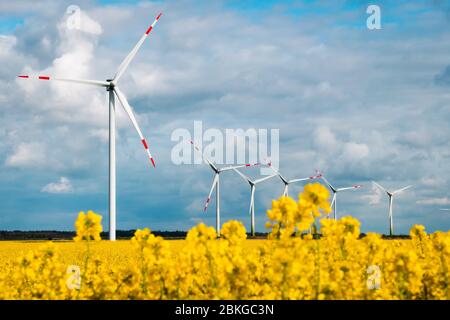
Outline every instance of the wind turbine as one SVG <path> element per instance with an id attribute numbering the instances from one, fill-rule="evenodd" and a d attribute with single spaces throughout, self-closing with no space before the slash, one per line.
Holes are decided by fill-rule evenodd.
<path id="1" fill-rule="evenodd" d="M 390 236 L 392 236 L 394 231 L 393 230 L 393 201 L 394 195 L 398 194 L 412 187 L 412 185 L 410 185 L 394 191 L 389 191 L 376 182 L 372 181 L 375 185 L 387 194 L 389 199 L 389 209 L 388 214 L 390 229 Z"/>
<path id="2" fill-rule="evenodd" d="M 310 180 L 317 179 L 321 177 L 321 174 L 316 175 L 314 176 L 310 176 L 305 178 L 301 178 L 293 179 L 289 180 L 282 175 L 279 171 L 274 168 L 273 167 L 271 163 L 269 161 L 268 166 L 276 173 L 274 174 L 278 175 L 281 180 L 284 184 L 283 196 L 288 196 L 288 189 L 290 184 L 299 182 L 304 181 Z"/>
<path id="3" fill-rule="evenodd" d="M 450 211 L 450 209 L 440 209 L 440 211 Z"/>
<path id="4" fill-rule="evenodd" d="M 116 240 L 116 169 L 115 146 L 116 129 L 115 110 L 115 97 L 116 95 L 135 128 L 139 136 L 153 167 L 155 167 L 155 162 L 149 150 L 148 144 L 137 122 L 131 107 L 128 102 L 125 96 L 119 88 L 117 84 L 142 45 L 160 18 L 163 13 L 160 13 L 135 46 L 125 58 L 119 66 L 113 79 L 109 79 L 105 81 L 91 80 L 75 79 L 55 77 L 45 76 L 38 76 L 36 79 L 50 81 L 48 80 L 59 81 L 96 86 L 105 88 L 109 93 L 109 239 L 112 241 Z M 27 75 L 20 75 L 19 78 L 26 79 L 32 78 Z"/>
<path id="5" fill-rule="evenodd" d="M 318 173 L 331 190 L 333 194 L 331 205 L 333 208 L 333 217 L 336 221 L 337 217 L 337 194 L 340 192 L 348 190 L 353 190 L 358 189 L 362 187 L 362 185 L 356 185 L 349 187 L 336 188 L 327 180 L 323 174 L 318 171 L 317 173 Z"/>
<path id="6" fill-rule="evenodd" d="M 204 156 L 198 147 L 194 143 L 191 139 L 190 142 L 194 147 L 195 150 L 201 154 L 203 158 L 208 164 L 213 171 L 214 172 L 214 176 L 211 188 L 207 199 L 205 203 L 203 211 L 206 212 L 211 199 L 212 194 L 215 188 L 216 192 L 216 227 L 217 237 L 220 237 L 220 174 L 223 172 L 239 168 L 255 166 L 259 165 L 259 163 L 251 164 L 245 164 L 241 165 L 224 167 L 220 168 L 215 165 L 211 160 Z"/>
<path id="7" fill-rule="evenodd" d="M 251 190 L 250 202 L 249 213 L 251 216 L 251 235 L 255 237 L 255 218 L 254 201 L 254 197 L 256 189 L 256 185 L 260 183 L 276 176 L 278 175 L 274 174 L 260 179 L 254 180 L 251 179 L 238 170 L 236 169 L 232 169 L 236 172 L 247 182 L 249 183 Z"/>

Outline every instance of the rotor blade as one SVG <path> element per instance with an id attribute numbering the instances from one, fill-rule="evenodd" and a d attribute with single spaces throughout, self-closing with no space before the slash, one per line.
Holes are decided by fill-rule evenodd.
<path id="1" fill-rule="evenodd" d="M 394 191 L 393 194 L 397 194 L 408 189 L 412 187 L 414 185 L 410 185 L 408 186 L 407 186 L 398 190 Z"/>
<path id="2" fill-rule="evenodd" d="M 135 46 L 131 51 L 126 57 L 120 65 L 115 76 L 112 83 L 116 84 L 119 80 L 128 67 L 129 65 L 136 55 L 138 51 L 160 18 L 162 14 L 161 12 L 156 18 L 152 24 L 147 30 Z"/>
<path id="3" fill-rule="evenodd" d="M 289 182 L 279 171 L 277 174 L 284 183 L 289 183 Z"/>
<path id="4" fill-rule="evenodd" d="M 290 182 L 282 175 L 281 174 L 278 170 L 274 168 L 271 161 L 268 161 L 266 164 L 275 174 L 279 176 L 282 181 L 287 184 Z M 265 158 L 264 160 L 266 160 Z"/>
<path id="5" fill-rule="evenodd" d="M 334 193 L 333 196 L 332 201 L 330 205 L 330 207 L 333 207 L 334 204 L 336 199 L 336 193 Z"/>
<path id="6" fill-rule="evenodd" d="M 311 176 L 305 178 L 293 179 L 287 182 L 290 183 L 294 183 L 302 181 L 310 180 L 314 179 L 318 179 L 322 177 L 322 176 L 320 173 L 319 175 Z"/>
<path id="7" fill-rule="evenodd" d="M 288 194 L 289 184 L 285 184 L 283 192 L 283 196 L 288 196 Z"/>
<path id="8" fill-rule="evenodd" d="M 149 150 L 149 149 L 148 145 L 136 120 L 133 112 L 131 107 L 128 102 L 125 96 L 120 90 L 118 87 L 114 87 L 114 91 L 120 102 L 128 115 L 136 130 L 138 134 L 152 164 L 154 168 L 155 166 L 155 162 Z"/>
<path id="9" fill-rule="evenodd" d="M 334 191 L 335 191 L 335 189 L 331 184 L 325 177 L 321 171 L 317 169 L 316 168 L 316 173 L 319 178 L 323 178 L 322 179 L 328 186 L 328 187 Z"/>
<path id="10" fill-rule="evenodd" d="M 43 76 L 31 77 L 27 75 L 19 75 L 18 78 L 27 79 L 32 79 L 50 81 L 48 80 L 56 81 L 69 82 L 81 84 L 91 85 L 103 87 L 108 87 L 110 86 L 109 82 L 105 81 L 89 80 L 80 79 L 60 78 L 47 76 Z"/>
<path id="11" fill-rule="evenodd" d="M 389 193 L 386 189 L 376 182 L 374 181 L 371 182 L 374 184 L 379 188 L 389 194 Z"/>
<path id="12" fill-rule="evenodd" d="M 254 181 L 254 184 L 257 184 L 264 181 L 277 176 L 275 173 L 274 175 L 268 176 Z"/>
<path id="13" fill-rule="evenodd" d="M 324 175 L 320 174 L 323 181 L 325 181 L 326 184 L 334 191 L 335 191 L 335 189 L 331 184 L 325 177 Z"/>
<path id="14" fill-rule="evenodd" d="M 357 185 L 350 187 L 338 188 L 337 191 L 351 190 L 358 189 L 362 187 L 362 185 Z"/>
<path id="15" fill-rule="evenodd" d="M 250 205 L 249 214 L 253 213 L 252 212 L 252 208 L 254 207 L 254 196 L 256 187 L 253 185 L 252 184 L 251 190 Z"/>
<path id="16" fill-rule="evenodd" d="M 438 209 L 441 211 L 450 211 L 450 209 Z"/>
<path id="17" fill-rule="evenodd" d="M 247 167 L 257 166 L 261 164 L 260 163 L 257 163 L 253 164 L 246 164 L 234 166 L 224 167 L 225 168 L 220 168 L 220 171 L 227 171 L 231 170 L 236 169 Z"/>
<path id="18" fill-rule="evenodd" d="M 232 169 L 237 173 L 247 182 L 251 182 L 250 178 L 249 178 L 242 173 L 238 170 L 236 169 Z"/>
<path id="19" fill-rule="evenodd" d="M 188 141 L 194 146 L 194 148 L 202 157 L 210 166 L 213 170 L 217 172 L 219 170 L 213 163 L 210 159 L 203 155 L 203 154 L 200 150 L 198 146 L 191 140 Z"/>
<path id="20" fill-rule="evenodd" d="M 211 198 L 211 196 L 215 187 L 216 187 L 218 178 L 218 174 L 216 173 L 214 176 L 213 182 L 207 199 L 204 206 L 204 212 L 206 212 Z"/>

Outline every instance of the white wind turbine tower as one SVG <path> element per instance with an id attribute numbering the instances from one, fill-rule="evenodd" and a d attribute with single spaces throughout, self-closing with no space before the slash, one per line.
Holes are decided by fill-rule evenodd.
<path id="1" fill-rule="evenodd" d="M 393 227 L 393 201 L 394 195 L 398 194 L 412 187 L 412 185 L 410 185 L 394 191 L 389 191 L 376 182 L 372 181 L 375 185 L 387 194 L 389 199 L 389 204 L 388 215 L 390 230 L 390 236 L 392 236 L 394 232 Z"/>
<path id="2" fill-rule="evenodd" d="M 293 179 L 289 180 L 282 175 L 279 171 L 274 168 L 270 162 L 269 161 L 268 166 L 276 173 L 274 174 L 278 175 L 281 180 L 284 184 L 283 196 L 288 196 L 288 191 L 289 185 L 295 183 L 303 181 L 311 180 L 321 178 L 321 174 L 316 175 L 303 178 L 301 178 Z"/>
<path id="3" fill-rule="evenodd" d="M 278 175 L 274 174 L 260 179 L 254 180 L 251 179 L 247 176 L 242 173 L 238 170 L 236 169 L 232 169 L 236 172 L 247 182 L 248 182 L 251 188 L 250 198 L 250 202 L 249 213 L 251 217 L 251 235 L 254 236 L 255 234 L 255 217 L 254 202 L 254 198 L 256 189 L 256 185 L 260 183 L 276 176 Z"/>
<path id="4" fill-rule="evenodd" d="M 216 193 L 216 227 L 217 237 L 220 237 L 220 231 L 221 227 L 220 218 L 220 174 L 223 172 L 239 168 L 255 166 L 259 165 L 259 163 L 251 164 L 246 164 L 234 166 L 229 166 L 220 168 L 215 165 L 212 161 L 203 155 L 199 148 L 198 148 L 191 139 L 190 143 L 194 146 L 194 149 L 202 155 L 202 157 L 208 164 L 213 171 L 214 172 L 214 176 L 211 188 L 207 199 L 204 206 L 204 212 L 206 212 L 211 199 L 212 194 L 215 189 Z"/>
<path id="5" fill-rule="evenodd" d="M 318 173 L 331 190 L 333 194 L 331 205 L 333 208 L 333 217 L 336 221 L 337 217 L 337 194 L 340 192 L 348 190 L 353 190 L 358 189 L 362 187 L 362 185 L 356 185 L 349 187 L 336 188 L 328 181 L 322 173 L 318 172 Z"/>
<path id="6" fill-rule="evenodd" d="M 109 79 L 105 81 L 93 80 L 88 80 L 43 76 L 38 76 L 37 79 L 42 80 L 48 80 L 68 82 L 80 84 L 91 85 L 105 88 L 109 93 L 109 239 L 113 242 L 116 238 L 116 170 L 115 147 L 116 128 L 115 111 L 115 95 L 118 99 L 128 115 L 138 134 L 152 164 L 155 168 L 155 162 L 149 150 L 148 144 L 137 122 L 131 107 L 128 102 L 125 96 L 117 85 L 120 79 L 144 42 L 163 13 L 160 13 L 135 46 L 125 58 L 119 66 L 113 79 Z M 30 79 L 29 75 L 20 75 L 19 78 Z"/>

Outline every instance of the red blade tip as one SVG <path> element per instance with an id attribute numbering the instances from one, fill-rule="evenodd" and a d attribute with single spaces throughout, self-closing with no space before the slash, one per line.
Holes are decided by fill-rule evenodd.
<path id="1" fill-rule="evenodd" d="M 141 141 L 145 149 L 148 149 L 148 145 L 145 139 L 142 139 Z"/>

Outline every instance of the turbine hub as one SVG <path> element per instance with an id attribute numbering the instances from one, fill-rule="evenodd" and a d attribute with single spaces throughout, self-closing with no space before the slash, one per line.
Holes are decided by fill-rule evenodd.
<path id="1" fill-rule="evenodd" d="M 107 91 L 109 91 L 113 90 L 115 86 L 113 82 L 112 83 L 113 79 L 108 79 L 106 80 L 109 84 L 109 87 L 107 87 Z"/>

